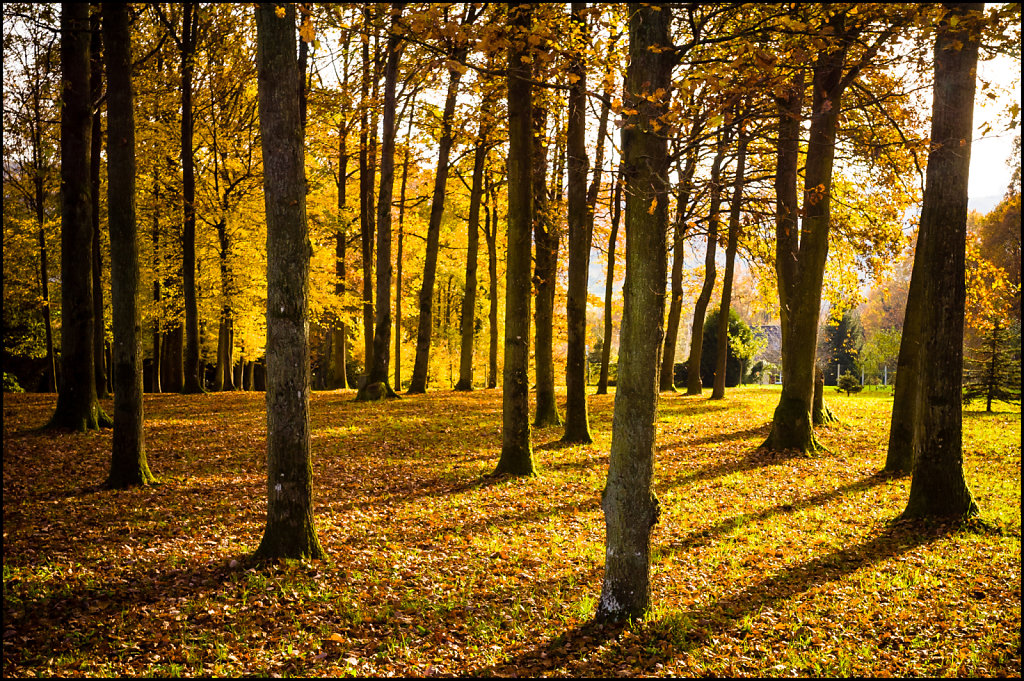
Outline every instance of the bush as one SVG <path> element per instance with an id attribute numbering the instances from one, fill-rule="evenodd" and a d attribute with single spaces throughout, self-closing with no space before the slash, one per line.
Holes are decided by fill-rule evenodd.
<path id="1" fill-rule="evenodd" d="M 15 376 L 5 371 L 3 374 L 3 392 L 8 393 L 21 393 L 25 391 L 19 384 Z"/>
<path id="2" fill-rule="evenodd" d="M 845 391 L 848 396 L 856 392 L 860 392 L 863 388 L 858 378 L 848 371 L 841 375 L 837 383 L 837 391 Z"/>

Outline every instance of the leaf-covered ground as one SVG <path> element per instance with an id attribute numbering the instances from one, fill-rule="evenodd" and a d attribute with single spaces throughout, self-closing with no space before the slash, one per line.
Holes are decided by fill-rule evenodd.
<path id="1" fill-rule="evenodd" d="M 985 521 L 964 526 L 892 523 L 906 503 L 910 480 L 880 477 L 892 398 L 881 392 L 827 398 L 843 422 L 820 433 L 830 453 L 810 459 L 757 452 L 779 394 L 769 387 L 732 390 L 725 402 L 675 395 L 661 399 L 655 485 L 664 511 L 653 538 L 653 613 L 631 629 L 588 625 L 600 593 L 605 534 L 599 498 L 607 467 L 612 397 L 591 397 L 595 446 L 562 448 L 559 428 L 534 430 L 539 476 L 533 479 L 485 480 L 499 458 L 500 391 L 438 392 L 380 404 L 354 404 L 351 391 L 316 393 L 311 404 L 318 535 L 331 560 L 256 565 L 247 556 L 259 544 L 265 509 L 265 397 L 254 393 L 146 396 L 148 457 L 160 487 L 122 492 L 97 491 L 108 465 L 111 431 L 87 434 L 39 432 L 55 406 L 52 395 L 3 395 L 4 676 L 59 675 L 718 675 L 1021 676 L 1021 423 L 1019 409 L 993 415 L 971 412 L 965 417 L 965 468 Z"/>

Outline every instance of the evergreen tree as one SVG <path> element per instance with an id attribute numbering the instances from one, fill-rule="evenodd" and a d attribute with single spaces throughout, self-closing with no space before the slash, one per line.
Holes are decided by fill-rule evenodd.
<path id="1" fill-rule="evenodd" d="M 1021 339 L 1019 322 L 1008 323 L 1004 320 L 996 320 L 991 328 L 982 333 L 979 339 L 981 347 L 968 347 L 965 359 L 964 383 L 963 398 L 965 403 L 977 399 L 986 399 L 986 412 L 992 412 L 992 400 L 1014 401 L 1021 402 Z"/>
<path id="2" fill-rule="evenodd" d="M 826 385 L 837 386 L 838 373 L 835 369 L 838 363 L 841 372 L 850 371 L 857 373 L 853 367 L 860 367 L 860 356 L 865 340 L 865 336 L 859 314 L 856 310 L 847 310 L 838 322 L 830 322 L 825 326 L 822 346 L 819 350 L 819 356 L 828 361 L 829 365 L 825 370 L 825 377 Z"/>

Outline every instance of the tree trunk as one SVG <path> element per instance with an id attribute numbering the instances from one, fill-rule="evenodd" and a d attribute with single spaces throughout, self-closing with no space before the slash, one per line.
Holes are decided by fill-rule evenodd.
<path id="1" fill-rule="evenodd" d="M 490 180 L 490 175 L 488 171 L 487 177 L 489 204 L 490 208 L 485 210 L 485 232 L 488 250 L 489 306 L 488 318 L 489 322 L 489 342 L 487 388 L 492 389 L 497 387 L 498 315 L 497 309 L 498 285 L 496 239 L 498 222 L 497 205 L 497 192 Z"/>
<path id="2" fill-rule="evenodd" d="M 45 222 L 45 212 L 43 180 L 40 176 L 34 179 L 35 186 L 37 231 L 40 250 L 40 271 L 42 302 L 42 310 L 45 332 L 46 354 L 46 365 L 48 374 L 45 378 L 44 392 L 57 392 L 57 376 L 53 337 L 49 289 L 48 250 L 46 246 L 44 226 Z"/>
<path id="3" fill-rule="evenodd" d="M 106 53 L 108 128 L 108 221 L 110 234 L 112 329 L 113 342 L 111 363 L 114 386 L 113 442 L 110 472 L 105 484 L 112 488 L 146 485 L 155 481 L 146 459 L 143 425 L 143 388 L 138 238 L 135 209 L 136 158 L 134 127 L 131 45 L 128 10 L 124 3 L 103 3 L 103 33 Z"/>
<path id="4" fill-rule="evenodd" d="M 915 263 L 920 259 L 924 264 L 922 282 L 923 311 L 921 329 L 929 331 L 919 342 L 927 361 L 921 364 L 916 398 L 918 402 L 914 432 L 914 459 L 912 484 L 904 518 L 931 516 L 960 517 L 977 515 L 979 509 L 966 483 L 963 470 L 962 421 L 963 330 L 965 303 L 965 253 L 968 186 L 978 48 L 977 29 L 970 17 L 982 14 L 982 3 L 959 3 L 946 5 L 951 11 L 937 33 L 934 62 L 935 66 L 931 144 Z"/>
<path id="5" fill-rule="evenodd" d="M 95 106 L 92 117 L 90 179 L 92 206 L 92 287 L 95 322 L 93 326 L 94 342 L 94 368 L 96 375 L 97 397 L 102 398 L 110 397 L 107 390 L 107 375 L 104 350 L 105 344 L 104 301 L 102 279 L 102 263 L 100 221 L 100 167 L 103 141 L 100 111 L 100 102 L 103 86 L 103 61 L 99 9 L 97 5 L 91 17 L 91 42 L 90 81 L 91 101 Z"/>
<path id="6" fill-rule="evenodd" d="M 365 35 L 362 44 L 362 65 L 359 163 L 360 175 L 360 221 L 362 272 L 362 298 L 364 355 L 364 380 L 373 352 L 373 325 L 374 319 L 373 296 L 373 258 L 374 214 L 373 195 L 375 183 L 375 166 L 372 162 L 370 132 L 370 81 L 373 70 L 370 58 L 369 35 Z M 369 6 L 364 6 L 362 11 L 365 31 L 370 32 L 371 18 Z"/>
<path id="7" fill-rule="evenodd" d="M 837 422 L 838 419 L 828 406 L 824 402 L 823 396 L 824 392 L 824 371 L 819 365 L 815 369 L 815 375 L 812 418 L 813 425 L 824 425 L 830 423 Z"/>
<path id="8" fill-rule="evenodd" d="M 304 155 L 299 108 L 300 82 L 296 52 L 294 5 L 286 5 L 283 18 L 276 15 L 274 3 L 261 3 L 257 8 L 257 52 L 259 113 L 264 169 L 264 189 L 267 225 L 267 489 L 268 499 L 266 529 L 256 555 L 262 558 L 325 558 L 313 522 L 312 482 L 309 423 L 310 363 L 308 338 L 308 311 L 310 246 L 305 205 Z"/>
<path id="9" fill-rule="evenodd" d="M 842 75 L 849 42 L 843 37 L 837 47 L 820 51 L 813 69 L 812 110 L 806 161 L 803 208 L 804 212 L 798 243 L 795 219 L 797 164 L 800 112 L 803 91 L 802 79 L 787 97 L 780 98 L 779 165 L 776 182 L 778 201 L 776 263 L 782 322 L 782 394 L 774 415 L 770 434 L 763 446 L 773 450 L 794 449 L 808 454 L 820 449 L 813 431 L 813 402 L 815 358 L 823 276 L 828 247 L 831 187 L 836 133 L 842 93 L 846 83 Z M 827 27 L 833 35 L 843 36 L 845 15 L 839 13 L 829 18 Z"/>
<path id="10" fill-rule="evenodd" d="M 473 369 L 476 310 L 477 276 L 479 245 L 480 209 L 483 191 L 483 173 L 487 152 L 486 140 L 488 131 L 489 106 L 486 100 L 480 111 L 481 121 L 475 153 L 470 198 L 470 210 L 467 228 L 468 234 L 468 241 L 465 283 L 460 322 L 460 357 L 459 380 L 453 389 L 461 391 L 469 391 L 473 389 Z"/>
<path id="11" fill-rule="evenodd" d="M 547 148 L 546 143 L 547 109 L 534 101 L 532 117 L 533 122 L 532 175 L 534 206 L 535 273 L 533 282 L 536 295 L 535 315 L 534 354 L 536 381 L 535 427 L 557 426 L 561 424 L 555 397 L 554 382 L 553 341 L 553 322 L 555 281 L 557 270 L 557 255 L 559 238 L 555 224 L 554 210 L 547 198 Z"/>
<path id="12" fill-rule="evenodd" d="M 55 412 L 48 426 L 83 431 L 113 424 L 99 406 L 95 380 L 91 259 L 81 254 L 91 254 L 92 214 L 90 177 L 91 137 L 91 110 L 89 73 L 90 53 L 89 4 L 63 3 L 61 15 L 61 60 L 62 72 L 61 115 L 61 191 L 62 347 L 61 363 L 62 379 Z"/>
<path id="13" fill-rule="evenodd" d="M 582 54 L 576 53 L 570 58 L 570 73 L 576 77 L 568 96 L 567 152 L 568 172 L 567 200 L 568 206 L 569 254 L 567 304 L 567 336 L 566 381 L 567 397 L 565 431 L 561 441 L 588 444 L 593 441 L 589 429 L 586 387 L 587 354 L 586 337 L 586 312 L 590 249 L 592 244 L 593 208 L 588 209 L 586 181 L 589 161 L 586 150 L 586 69 Z M 582 15 L 586 3 L 574 1 L 571 6 L 571 18 L 578 28 L 583 41 L 587 41 L 587 25 Z M 598 146 L 603 148 L 605 129 L 598 129 Z M 607 118 L 603 117 L 605 127 Z"/>
<path id="14" fill-rule="evenodd" d="M 347 194 L 347 168 L 349 159 L 346 146 L 348 129 L 346 125 L 339 128 L 339 161 L 337 185 L 338 195 L 337 204 L 339 227 L 335 232 L 335 273 L 336 277 L 335 294 L 343 302 L 346 289 L 347 263 L 347 243 L 348 219 L 346 214 Z M 348 388 L 347 375 L 347 326 L 343 316 L 330 331 L 330 353 L 328 362 L 327 389 Z"/>
<path id="15" fill-rule="evenodd" d="M 649 99 L 644 95 L 657 91 L 667 93 L 671 87 L 672 51 L 657 48 L 671 45 L 669 5 L 630 6 L 629 57 L 623 100 L 634 113 L 622 129 L 622 148 L 626 182 L 626 275 L 624 287 L 624 310 L 620 336 L 619 366 L 608 477 L 602 497 L 606 528 L 606 560 L 602 592 L 597 612 L 598 619 L 643 618 L 650 606 L 650 537 L 661 511 L 652 487 L 660 353 L 662 343 L 667 262 L 666 239 L 668 224 L 668 151 L 665 136 L 657 133 L 656 120 L 668 113 L 670 94 Z"/>
<path id="16" fill-rule="evenodd" d="M 394 388 L 397 392 L 402 388 L 401 365 L 402 336 L 401 329 L 403 314 L 402 296 L 403 288 L 403 274 L 404 222 L 407 184 L 409 164 L 409 149 L 411 145 L 411 130 L 414 116 L 410 114 L 408 121 L 400 191 L 398 237 L 396 261 L 395 304 L 395 356 L 394 360 L 395 370 Z"/>
<path id="17" fill-rule="evenodd" d="M 508 53 L 507 86 L 508 123 L 509 131 L 507 249 L 505 310 L 505 341 L 503 379 L 503 441 L 501 455 L 494 474 L 534 475 L 529 414 L 529 352 L 531 284 L 530 279 L 531 242 L 534 203 L 531 166 L 532 152 L 532 90 L 528 60 L 532 60 L 533 52 L 527 39 L 532 26 L 532 9 L 530 4 L 509 4 L 509 27 L 515 31 Z"/>
<path id="18" fill-rule="evenodd" d="M 442 119 L 442 132 L 439 143 L 437 167 L 428 226 L 423 278 L 418 302 L 419 316 L 414 366 L 408 390 L 408 394 L 425 393 L 427 385 L 432 325 L 433 301 L 441 222 L 444 212 L 445 194 L 449 170 L 449 160 L 453 139 L 452 129 L 461 75 L 457 69 L 449 69 L 450 79 Z"/>
<path id="19" fill-rule="evenodd" d="M 677 217 L 674 229 L 672 252 L 673 256 L 671 275 L 671 293 L 660 377 L 660 391 L 675 392 L 675 358 L 682 308 L 682 278 L 684 259 L 684 245 L 687 229 L 687 211 L 690 198 L 691 184 L 697 163 L 697 147 L 691 137 L 691 145 L 686 157 L 685 165 L 680 178 L 679 193 L 677 197 Z"/>
<path id="20" fill-rule="evenodd" d="M 624 181 L 624 167 L 621 161 L 616 175 L 612 200 L 612 221 L 608 249 L 608 260 L 604 301 L 604 331 L 599 381 L 595 394 L 607 394 L 609 379 L 609 368 L 611 352 L 611 336 L 613 331 L 612 308 L 612 300 L 614 281 L 615 254 L 617 237 L 621 216 L 621 203 L 622 185 Z"/>
<path id="21" fill-rule="evenodd" d="M 183 225 L 182 238 L 183 260 L 183 287 L 185 310 L 185 341 L 183 362 L 184 380 L 182 391 L 187 394 L 204 392 L 200 361 L 199 324 L 196 285 L 196 226 L 195 203 L 195 171 L 193 146 L 194 116 L 192 105 L 192 83 L 198 26 L 198 14 L 196 3 L 184 3 L 181 42 L 181 107 L 182 111 L 181 130 L 181 162 L 183 174 Z"/>
<path id="22" fill-rule="evenodd" d="M 387 46 L 387 61 L 385 76 L 383 135 L 380 164 L 380 193 L 378 203 L 377 228 L 376 309 L 374 332 L 373 353 L 367 373 L 367 378 L 358 391 L 356 400 L 368 401 L 397 396 L 388 383 L 391 331 L 392 324 L 390 298 L 392 268 L 391 261 L 391 217 L 394 176 L 395 116 L 396 103 L 395 92 L 401 47 L 397 24 L 402 5 L 393 3 L 391 13 L 391 24 Z"/>
<path id="23" fill-rule="evenodd" d="M 722 189 L 720 181 L 721 167 L 731 132 L 722 128 L 719 132 L 717 151 L 712 164 L 710 188 L 708 230 L 704 279 L 702 287 L 695 304 L 692 324 L 690 350 L 688 359 L 687 388 L 687 395 L 700 395 L 702 391 L 700 370 L 703 347 L 703 329 L 708 305 L 713 292 L 716 274 L 716 257 Z"/>
<path id="24" fill-rule="evenodd" d="M 740 229 L 740 219 L 747 146 L 749 138 L 741 129 L 739 136 L 736 175 L 729 221 L 728 240 L 726 250 L 726 263 L 723 279 L 722 300 L 718 320 L 715 371 L 711 399 L 721 399 L 725 397 L 726 369 L 729 347 L 728 328 L 735 260 Z"/>

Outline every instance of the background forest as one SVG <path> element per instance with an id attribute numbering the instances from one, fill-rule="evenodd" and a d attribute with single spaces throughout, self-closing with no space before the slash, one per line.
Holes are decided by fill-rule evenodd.
<path id="1" fill-rule="evenodd" d="M 4 674 L 175 674 L 1020 674 L 1020 4 L 648 4 L 448 3 L 74 4 L 5 3 L 4 14 Z M 969 212 L 972 141 L 1013 139 L 1006 182 Z"/>

